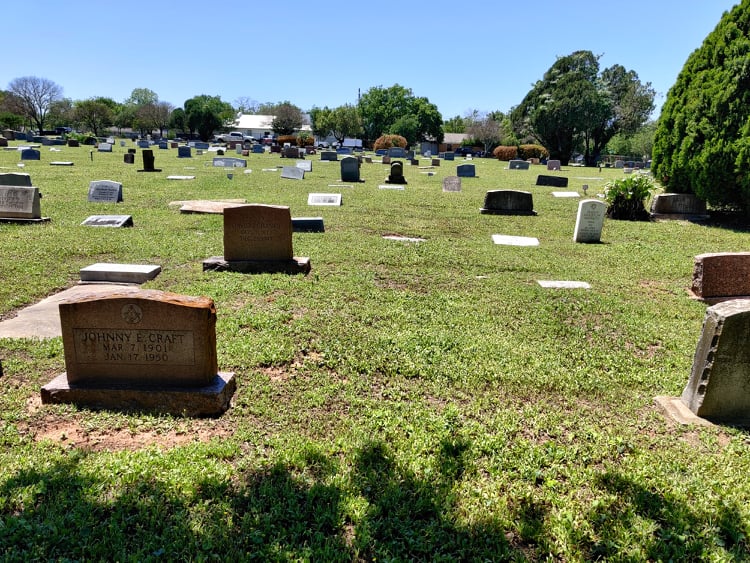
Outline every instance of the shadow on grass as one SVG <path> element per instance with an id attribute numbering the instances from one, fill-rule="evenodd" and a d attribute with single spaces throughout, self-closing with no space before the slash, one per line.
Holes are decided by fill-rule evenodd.
<path id="1" fill-rule="evenodd" d="M 355 455 L 350 481 L 341 485 L 330 485 L 342 481 L 336 460 L 309 450 L 301 462 L 235 475 L 232 480 L 198 476 L 175 484 L 173 475 L 183 473 L 180 463 L 118 460 L 124 467 L 116 483 L 98 477 L 87 462 L 87 453 L 76 452 L 38 467 L 29 467 L 0 482 L 0 560 L 13 561 L 65 559 L 104 560 L 193 560 L 197 559 L 361 561 L 376 560 L 497 560 L 524 559 L 524 552 L 509 546 L 503 528 L 491 521 L 462 525 L 456 524 L 458 508 L 452 490 L 464 470 L 463 457 L 469 445 L 459 441 L 442 443 L 438 454 L 437 475 L 428 482 L 394 463 L 393 456 L 386 445 L 377 441 L 363 446 Z M 516 517 L 530 520 L 514 524 L 531 532 L 540 528 L 544 515 L 520 509 Z M 190 467 L 191 476 L 201 474 Z"/>
<path id="2" fill-rule="evenodd" d="M 743 515 L 737 506 L 718 506 L 713 514 L 704 514 L 694 510 L 687 504 L 660 492 L 656 492 L 628 477 L 614 472 L 607 472 L 597 479 L 596 485 L 616 496 L 611 503 L 599 505 L 590 512 L 587 519 L 592 525 L 598 541 L 590 543 L 587 559 L 602 559 L 622 557 L 628 543 L 640 552 L 637 558 L 650 561 L 694 561 L 710 559 L 707 549 L 711 546 L 723 548 L 729 554 L 742 561 L 747 555 L 749 546 L 743 530 Z"/>

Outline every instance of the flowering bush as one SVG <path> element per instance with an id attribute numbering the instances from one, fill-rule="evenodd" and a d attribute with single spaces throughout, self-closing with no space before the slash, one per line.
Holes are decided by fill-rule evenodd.
<path id="1" fill-rule="evenodd" d="M 513 160 L 517 157 L 518 149 L 516 146 L 506 146 L 500 145 L 493 150 L 493 156 L 497 158 L 498 160 L 507 161 Z"/>
<path id="2" fill-rule="evenodd" d="M 614 219 L 622 219 L 636 221 L 646 221 L 651 218 L 644 204 L 645 199 L 650 196 L 655 187 L 653 183 L 648 177 L 641 175 L 632 175 L 625 178 L 615 180 L 608 182 L 604 185 L 604 196 L 609 205 L 607 212 L 608 217 Z"/>
<path id="3" fill-rule="evenodd" d="M 407 141 L 405 137 L 398 135 L 390 134 L 386 134 L 375 140 L 374 145 L 374 150 L 385 149 L 396 147 L 407 148 Z"/>

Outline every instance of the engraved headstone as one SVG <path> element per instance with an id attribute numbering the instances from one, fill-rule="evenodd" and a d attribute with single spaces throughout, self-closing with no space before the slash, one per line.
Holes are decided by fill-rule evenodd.
<path id="1" fill-rule="evenodd" d="M 32 184 L 30 176 L 28 173 L 14 173 L 4 173 L 0 174 L 0 186 L 9 186 L 28 187 L 32 187 Z"/>
<path id="2" fill-rule="evenodd" d="M 337 152 L 333 151 L 322 151 L 320 160 L 323 161 L 336 161 L 338 160 L 338 156 Z"/>
<path id="3" fill-rule="evenodd" d="M 308 196 L 308 205 L 313 206 L 341 206 L 342 202 L 342 194 L 328 193 L 310 193 Z"/>
<path id="4" fill-rule="evenodd" d="M 396 161 L 391 164 L 389 176 L 386 178 L 385 182 L 388 184 L 409 184 L 403 175 L 403 163 L 400 161 Z"/>
<path id="5" fill-rule="evenodd" d="M 177 151 L 177 157 L 180 158 L 191 158 L 192 156 L 192 150 L 190 146 L 178 146 Z"/>
<path id="6" fill-rule="evenodd" d="M 12 186 L 0 186 L 0 221 L 38 221 L 49 220 L 41 217 L 41 206 L 40 201 L 41 195 L 36 187 Z"/>
<path id="7" fill-rule="evenodd" d="M 354 157 L 347 156 L 342 159 L 340 163 L 341 177 L 341 182 L 360 182 L 360 167 L 359 160 Z"/>
<path id="8" fill-rule="evenodd" d="M 407 152 L 404 148 L 400 147 L 390 147 L 387 152 L 387 156 L 394 158 L 407 158 Z"/>
<path id="9" fill-rule="evenodd" d="M 651 213 L 654 218 L 659 219 L 686 219 L 697 220 L 709 218 L 707 211 L 705 202 L 693 194 L 683 193 L 665 193 L 656 195 L 653 199 L 651 207 Z"/>
<path id="10" fill-rule="evenodd" d="M 300 180 L 304 179 L 305 171 L 301 168 L 294 166 L 283 166 L 281 174 L 281 178 L 290 179 Z"/>
<path id="11" fill-rule="evenodd" d="M 388 155 L 384 155 L 382 158 L 382 164 L 391 164 L 392 161 L 390 156 Z"/>
<path id="12" fill-rule="evenodd" d="M 301 160 L 296 162 L 296 167 L 301 169 L 305 171 L 306 172 L 312 172 L 312 161 L 306 160 Z"/>
<path id="13" fill-rule="evenodd" d="M 112 144 L 108 143 L 99 143 L 97 148 L 98 152 L 112 152 Z"/>
<path id="14" fill-rule="evenodd" d="M 747 425 L 750 421 L 750 387 L 748 383 L 750 375 L 750 346 L 746 345 L 750 338 L 750 299 L 735 299 L 711 306 L 706 311 L 700 338 L 696 348 L 690 377 L 680 399 L 696 416 L 717 422 L 740 425 Z"/>
<path id="15" fill-rule="evenodd" d="M 564 187 L 568 187 L 568 178 L 561 176 L 539 175 L 537 176 L 536 185 L 539 186 Z"/>
<path id="16" fill-rule="evenodd" d="M 533 208 L 533 198 L 530 192 L 514 190 L 489 190 L 485 196 L 484 207 L 479 210 L 483 214 L 512 215 L 537 215 Z"/>
<path id="17" fill-rule="evenodd" d="M 228 270 L 249 273 L 279 272 L 290 273 L 306 273 L 310 271 L 310 262 L 308 257 L 294 257 L 292 249 L 292 223 L 289 207 L 257 204 L 248 204 L 224 209 L 224 256 L 209 258 L 203 262 L 203 269 L 219 271 Z"/>
<path id="18" fill-rule="evenodd" d="M 460 177 L 456 176 L 448 176 L 443 179 L 443 183 L 442 188 L 443 192 L 461 192 L 461 181 Z"/>
<path id="19" fill-rule="evenodd" d="M 30 148 L 21 151 L 20 156 L 20 160 L 40 160 L 40 151 Z"/>
<path id="20" fill-rule="evenodd" d="M 224 156 L 226 157 L 214 157 L 212 163 L 213 167 L 238 167 L 247 168 L 247 160 L 239 158 Z"/>
<path id="21" fill-rule="evenodd" d="M 292 228 L 293 232 L 325 232 L 323 217 L 292 217 Z"/>
<path id="22" fill-rule="evenodd" d="M 472 164 L 465 164 L 457 166 L 457 177 L 464 177 L 471 178 L 475 177 L 475 166 Z"/>
<path id="23" fill-rule="evenodd" d="M 449 152 L 445 152 L 443 156 L 444 160 L 448 161 L 452 161 L 455 160 L 455 153 L 453 152 L 447 151 Z"/>
<path id="24" fill-rule="evenodd" d="M 98 408 L 152 410 L 179 415 L 198 416 L 218 415 L 227 410 L 235 387 L 234 374 L 218 372 L 216 348 L 216 311 L 212 298 L 179 295 L 153 290 L 126 288 L 121 292 L 104 297 L 94 294 L 63 302 L 59 305 L 66 372 L 43 387 L 41 393 L 42 403 L 70 403 Z"/>
<path id="25" fill-rule="evenodd" d="M 85 219 L 81 224 L 82 226 L 101 227 L 120 228 L 133 227 L 133 220 L 131 215 L 92 215 Z"/>
<path id="26" fill-rule="evenodd" d="M 561 161 L 559 160 L 548 160 L 547 163 L 547 170 L 552 171 L 557 170 L 557 171 L 561 170 Z"/>
<path id="27" fill-rule="evenodd" d="M 109 180 L 96 180 L 90 182 L 88 194 L 88 202 L 107 203 L 118 203 L 123 201 L 122 188 L 122 184 L 121 183 Z"/>
<path id="28" fill-rule="evenodd" d="M 519 160 L 509 160 L 509 170 L 528 170 L 530 167 L 530 163 L 523 160 Z"/>
<path id="29" fill-rule="evenodd" d="M 607 204 L 600 200 L 588 199 L 579 202 L 573 238 L 575 242 L 584 243 L 596 243 L 600 242 L 602 229 L 607 208 Z"/>

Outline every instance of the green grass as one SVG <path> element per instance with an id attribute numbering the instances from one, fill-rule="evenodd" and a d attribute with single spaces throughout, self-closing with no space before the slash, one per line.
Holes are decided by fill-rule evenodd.
<path id="1" fill-rule="evenodd" d="M 688 377 L 706 306 L 687 297 L 695 254 L 747 250 L 747 232 L 681 222 L 633 223 L 606 220 L 600 245 L 574 244 L 572 238 L 578 200 L 552 198 L 551 189 L 533 186 L 541 167 L 517 172 L 492 159 L 475 159 L 478 178 L 463 179 L 461 193 L 442 193 L 441 182 L 461 162 L 443 162 L 432 177 L 405 165 L 406 191 L 378 190 L 387 174 L 386 165 L 362 164 L 364 183 L 348 188 L 328 188 L 339 181 L 339 165 L 313 159 L 313 171 L 300 183 L 261 169 L 289 163 L 275 155 L 250 155 L 250 174 L 210 167 L 211 155 L 177 160 L 175 151 L 155 151 L 160 174 L 139 173 L 121 160 L 125 150 L 117 145 L 111 155 L 64 147 L 24 166 L 43 194 L 42 211 L 52 222 L 40 225 L 0 224 L 3 282 L 0 286 L 0 319 L 78 281 L 80 268 L 101 261 L 161 264 L 163 273 L 145 287 L 211 297 L 216 301 L 219 368 L 238 374 L 234 406 L 220 419 L 200 420 L 38 405 L 39 388 L 65 369 L 61 340 L 0 340 L 0 355 L 5 373 L 0 382 L 0 560 L 51 560 L 479 560 L 750 561 L 750 439 L 745 431 L 729 427 L 679 427 L 665 418 L 652 403 L 655 395 L 680 395 Z M 204 198 L 290 205 L 292 216 L 323 215 L 327 232 L 294 234 L 294 255 L 311 257 L 312 271 L 307 277 L 202 272 L 201 261 L 222 252 L 222 216 L 180 214 L 170 201 Z M 486 190 L 507 188 L 533 192 L 536 217 L 480 215 Z M 88 182 L 98 178 L 123 182 L 123 204 L 87 203 Z M 570 168 L 563 171 L 575 190 L 588 183 L 592 194 L 622 171 Z M 133 229 L 97 229 L 79 225 L 92 214 L 132 214 Z M 534 236 L 542 243 L 535 248 L 493 246 L 491 234 Z M 343 192 L 341 208 L 306 206 L 308 192 Z M 592 290 L 545 290 L 535 282 L 544 279 L 588 281 Z M 17 171 L 18 152 L 1 151 L 0 172 Z M 387 233 L 427 239 L 422 243 L 403 243 L 382 239 Z M 50 160 L 73 160 L 73 168 L 49 167 Z M 169 174 L 198 176 L 194 181 L 166 181 Z"/>

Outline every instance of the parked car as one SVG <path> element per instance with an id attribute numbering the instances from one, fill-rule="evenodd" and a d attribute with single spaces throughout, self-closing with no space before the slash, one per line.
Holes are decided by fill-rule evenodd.
<path id="1" fill-rule="evenodd" d="M 458 155 L 469 156 L 467 155 L 475 156 L 479 156 L 482 151 L 473 147 L 468 147 L 462 146 L 454 150 L 454 153 Z"/>
<path id="2" fill-rule="evenodd" d="M 245 141 L 252 142 L 255 140 L 250 136 L 246 135 L 241 132 L 230 132 L 220 134 L 215 137 L 216 141 L 224 143 L 232 141 L 247 142 Z"/>

